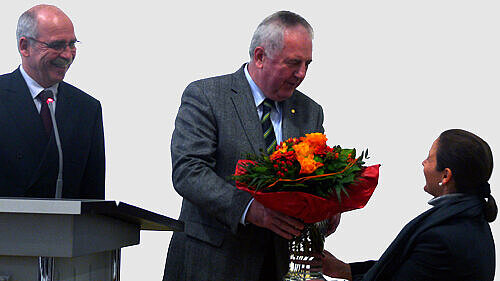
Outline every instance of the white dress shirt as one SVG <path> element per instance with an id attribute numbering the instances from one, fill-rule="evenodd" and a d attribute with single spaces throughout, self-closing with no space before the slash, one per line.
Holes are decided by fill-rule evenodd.
<path id="1" fill-rule="evenodd" d="M 40 112 L 41 108 L 41 101 L 37 99 L 38 94 L 44 90 L 50 90 L 53 92 L 54 96 L 54 100 L 53 105 L 55 110 L 57 98 L 57 91 L 59 83 L 57 83 L 48 88 L 44 88 L 41 86 L 33 79 L 26 73 L 22 65 L 20 67 L 20 71 L 27 85 L 32 97 L 38 112 Z"/>
<path id="2" fill-rule="evenodd" d="M 244 68 L 244 72 L 247 80 L 250 86 L 259 117 L 262 118 L 263 110 L 263 102 L 266 98 L 266 97 L 261 90 L 255 83 L 251 77 L 248 71 L 248 63 Z M 280 104 L 275 101 L 275 107 L 271 111 L 270 116 L 273 127 L 275 133 L 277 144 L 280 144 L 282 140 L 282 113 Z M 246 215 L 250 206 L 254 200 L 253 197 L 249 202 L 240 220 L 240 224 L 246 224 L 245 221 Z"/>

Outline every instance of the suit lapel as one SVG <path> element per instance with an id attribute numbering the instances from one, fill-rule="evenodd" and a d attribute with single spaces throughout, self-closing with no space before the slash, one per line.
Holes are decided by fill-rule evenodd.
<path id="1" fill-rule="evenodd" d="M 5 91 L 0 91 L 0 102 L 4 103 L 4 108 L 9 111 L 13 122 L 18 129 L 18 130 L 24 137 L 22 141 L 26 142 L 28 146 L 34 148 L 35 154 L 43 152 L 43 149 L 47 142 L 47 137 L 44 131 L 42 122 L 26 83 L 21 74 L 19 69 L 18 69 L 12 73 L 10 81 L 5 86 Z"/>
<path id="2" fill-rule="evenodd" d="M 56 118 L 58 129 L 60 136 L 62 145 L 65 142 L 66 138 L 71 135 L 71 133 L 74 128 L 75 127 L 71 125 L 77 123 L 73 120 L 78 117 L 78 108 L 74 106 L 73 101 L 73 97 L 71 94 L 67 84 L 64 82 L 59 83 L 58 91 L 56 109 Z"/>
<path id="3" fill-rule="evenodd" d="M 291 137 L 295 137 L 300 136 L 300 129 L 295 125 L 296 123 L 295 118 L 296 114 L 300 114 L 300 109 L 298 109 L 295 102 L 295 98 L 296 92 L 288 99 L 280 103 L 282 110 L 282 140 L 285 141 Z"/>
<path id="4" fill-rule="evenodd" d="M 231 88 L 234 93 L 231 98 L 233 102 L 237 115 L 245 134 L 256 155 L 259 154 L 261 149 L 264 149 L 265 145 L 261 126 L 254 100 L 243 70 L 245 65 L 232 75 L 232 83 Z"/>

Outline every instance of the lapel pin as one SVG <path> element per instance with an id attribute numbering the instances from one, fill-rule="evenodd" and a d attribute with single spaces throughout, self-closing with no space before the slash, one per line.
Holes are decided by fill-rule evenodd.
<path id="1" fill-rule="evenodd" d="M 295 112 L 295 109 L 291 109 L 291 113 L 294 114 L 295 114 L 296 110 Z"/>

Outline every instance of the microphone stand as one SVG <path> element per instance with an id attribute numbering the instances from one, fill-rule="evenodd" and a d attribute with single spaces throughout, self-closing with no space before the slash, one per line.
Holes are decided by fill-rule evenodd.
<path id="1" fill-rule="evenodd" d="M 63 167 L 63 157 L 61 144 L 55 117 L 54 102 L 55 101 L 51 98 L 50 97 L 47 101 L 48 107 L 50 111 L 53 128 L 57 147 L 59 156 L 59 164 L 58 175 L 57 179 L 56 186 L 55 198 L 59 199 L 62 198 L 63 178 L 62 179 Z"/>

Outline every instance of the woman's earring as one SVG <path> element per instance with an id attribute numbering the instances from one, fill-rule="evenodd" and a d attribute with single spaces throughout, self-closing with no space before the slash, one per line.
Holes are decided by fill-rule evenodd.
<path id="1" fill-rule="evenodd" d="M 439 182 L 438 185 L 441 186 L 444 184 L 441 182 Z"/>

